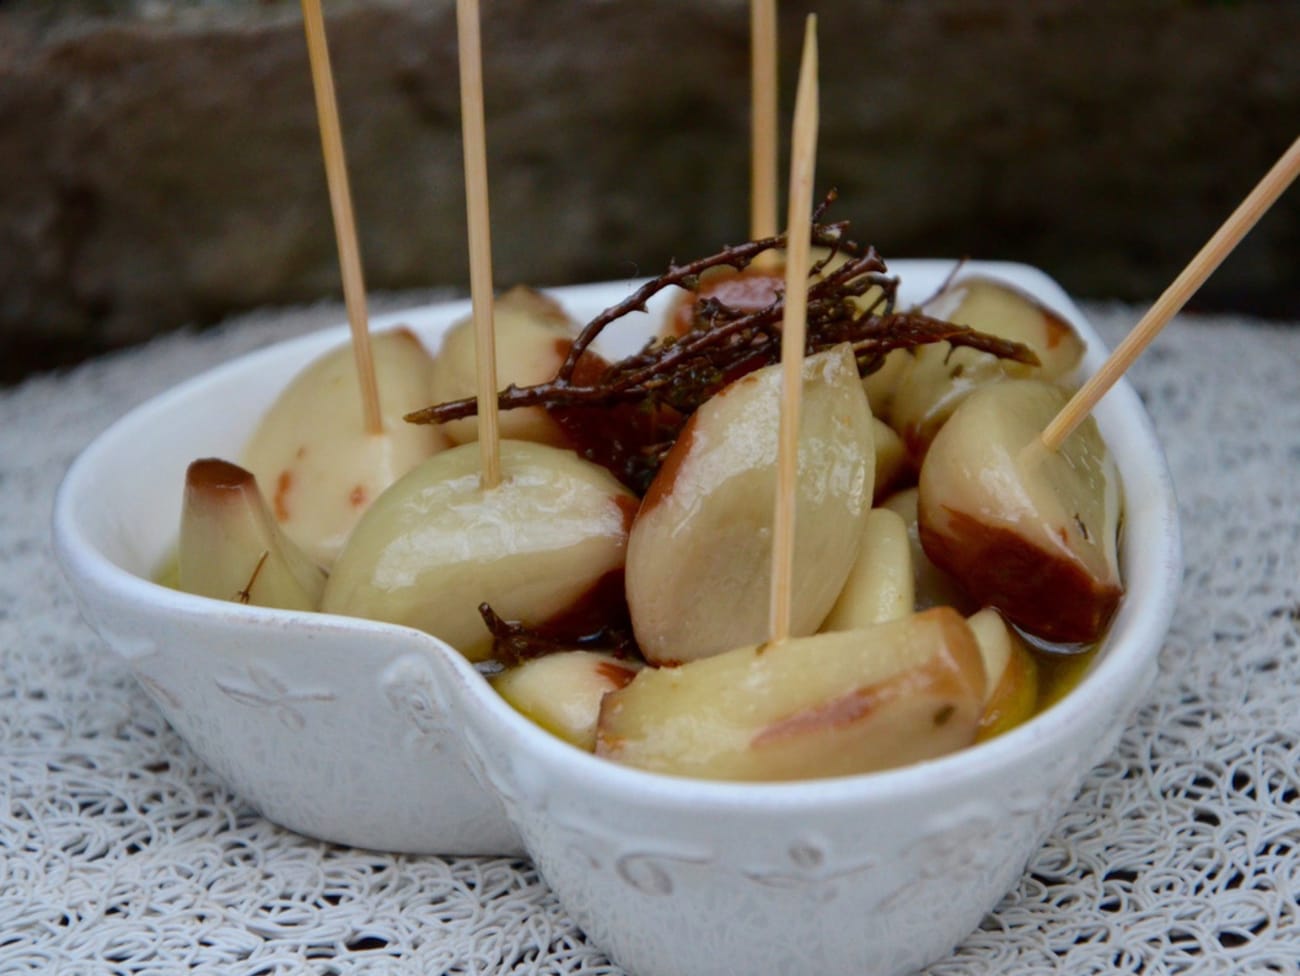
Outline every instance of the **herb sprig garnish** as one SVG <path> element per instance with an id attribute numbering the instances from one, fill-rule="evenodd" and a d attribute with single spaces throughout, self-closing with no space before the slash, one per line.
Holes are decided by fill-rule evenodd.
<path id="1" fill-rule="evenodd" d="M 500 410 L 541 405 L 570 433 L 597 427 L 600 437 L 574 437 L 580 453 L 605 466 L 636 492 L 643 494 L 691 413 L 725 386 L 749 372 L 779 361 L 783 297 L 778 290 L 770 304 L 758 310 L 737 309 L 707 295 L 696 300 L 692 326 L 683 336 L 652 338 L 639 352 L 609 364 L 589 348 L 609 325 L 635 311 L 645 312 L 650 298 L 674 285 L 698 293 L 702 276 L 719 268 L 743 272 L 760 253 L 785 248 L 785 234 L 725 247 L 716 254 L 671 267 L 592 319 L 580 332 L 553 380 L 525 387 L 509 385 L 497 396 Z M 830 252 L 809 270 L 806 355 L 849 342 L 862 376 L 875 370 L 891 350 L 944 341 L 1034 366 L 1039 362 L 1029 347 L 916 312 L 895 310 L 898 284 L 875 249 L 848 239 L 848 222 L 823 223 L 820 219 L 834 194 L 816 208 L 810 241 Z M 411 423 L 443 423 L 477 414 L 476 399 L 464 398 L 417 410 L 404 418 Z M 594 413 L 617 408 L 606 418 Z"/>
<path id="2" fill-rule="evenodd" d="M 513 667 L 534 659 L 563 651 L 580 650 L 598 651 L 631 660 L 642 659 L 627 620 L 586 629 L 563 627 L 531 626 L 516 620 L 506 620 L 493 611 L 489 604 L 485 602 L 479 605 L 478 610 L 493 639 L 493 659 L 504 667 Z"/>

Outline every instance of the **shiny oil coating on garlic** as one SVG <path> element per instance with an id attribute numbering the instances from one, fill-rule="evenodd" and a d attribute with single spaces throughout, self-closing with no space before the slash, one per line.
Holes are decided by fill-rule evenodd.
<path id="1" fill-rule="evenodd" d="M 1118 564 L 1117 541 L 1121 504 L 1118 472 L 1092 417 L 1080 425 L 1056 453 L 1043 448 L 1038 435 L 1069 399 L 1060 387 L 1034 380 L 1009 380 L 981 389 L 966 400 L 937 436 L 921 470 L 919 489 L 919 530 L 927 554 L 982 604 L 998 607 L 1013 622 L 1048 641 L 1089 642 L 1099 638 L 1122 593 Z"/>
<path id="2" fill-rule="evenodd" d="M 187 470 L 177 557 L 177 588 L 189 593 L 256 606 L 298 610 L 316 610 L 325 582 L 325 574 L 279 529 L 251 473 L 226 461 L 211 458 L 194 461 Z"/>
<path id="3" fill-rule="evenodd" d="M 1027 294 L 1004 282 L 972 276 L 951 285 L 928 301 L 921 309 L 923 313 L 1029 346 L 1041 365 L 1031 366 L 968 348 L 954 347 L 946 342 L 930 343 L 905 352 L 905 366 L 897 376 L 888 415 L 891 426 L 900 434 L 915 462 L 920 462 L 938 431 L 964 399 L 978 389 L 1006 378 L 1036 378 L 1055 381 L 1068 376 L 1080 363 L 1085 349 L 1081 338 L 1065 319 Z"/>
<path id="4" fill-rule="evenodd" d="M 527 386 L 552 380 L 567 355 L 576 327 L 562 307 L 542 293 L 523 286 L 517 286 L 494 300 L 494 323 L 498 382 L 501 387 L 509 385 Z M 432 367 L 429 401 L 437 403 L 476 396 L 477 372 L 473 319 L 468 317 L 453 325 L 444 338 Z M 499 417 L 500 437 L 563 446 L 566 441 L 560 427 L 541 406 L 502 411 Z M 468 417 L 442 424 L 440 429 L 456 444 L 477 441 L 478 417 Z"/>
<path id="5" fill-rule="evenodd" d="M 503 483 L 487 492 L 480 488 L 478 446 L 471 444 L 447 450 L 420 465 L 379 498 L 359 524 L 331 574 L 321 606 L 324 611 L 387 621 L 417 628 L 441 638 L 475 661 L 485 658 L 490 650 L 490 637 L 477 608 L 486 601 L 501 617 L 538 625 L 564 613 L 623 564 L 628 524 L 636 499 L 606 471 L 565 450 L 524 442 L 501 442 Z"/>
<path id="6" fill-rule="evenodd" d="M 597 732 L 597 753 L 620 762 L 661 773 L 714 779 L 766 781 L 847 775 L 894 767 L 945 754 L 973 743 L 984 704 L 986 681 L 980 651 L 966 622 L 948 607 L 865 628 L 734 650 L 674 668 L 644 669 L 624 688 L 604 696 Z"/>
<path id="7" fill-rule="evenodd" d="M 767 636 L 781 367 L 773 366 L 747 375 L 704 404 L 687 424 L 647 494 L 628 541 L 627 596 L 637 640 L 648 659 L 659 664 L 691 660 L 761 641 Z M 813 634 L 832 607 L 853 564 L 872 497 L 874 468 L 871 416 L 852 355 L 845 346 L 807 359 L 804 368 L 804 394 L 800 433 L 792 634 Z"/>

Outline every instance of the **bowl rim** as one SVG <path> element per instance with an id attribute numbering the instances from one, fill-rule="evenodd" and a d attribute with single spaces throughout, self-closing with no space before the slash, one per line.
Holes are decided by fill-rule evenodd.
<path id="1" fill-rule="evenodd" d="M 74 588 L 93 587 L 101 598 L 195 622 L 233 614 L 274 628 L 297 627 L 415 640 L 449 664 L 470 696 L 514 743 L 576 782 L 602 792 L 627 792 L 666 808 L 688 811 L 707 803 L 713 809 L 765 808 L 774 812 L 859 806 L 868 800 L 899 800 L 988 776 L 1029 754 L 1052 748 L 1072 731 L 1085 727 L 1097 710 L 1113 707 L 1129 690 L 1144 687 L 1176 607 L 1182 573 L 1181 538 L 1173 482 L 1151 422 L 1128 379 L 1121 379 L 1097 409 L 1098 418 L 1115 416 L 1108 426 L 1122 430 L 1123 452 L 1113 450 L 1123 478 L 1127 512 L 1136 490 L 1141 489 L 1144 514 L 1139 563 L 1150 566 L 1148 573 L 1126 580 L 1126 594 L 1103 649 L 1077 686 L 1059 701 L 1016 728 L 994 738 L 938 758 L 887 770 L 810 780 L 759 783 L 698 779 L 637 769 L 583 751 L 541 729 L 508 705 L 473 664 L 433 635 L 398 625 L 320 613 L 232 605 L 173 590 L 123 569 L 91 543 L 76 509 L 97 469 L 120 442 L 153 415 L 274 357 L 323 351 L 347 336 L 347 325 L 339 324 L 264 347 L 213 367 L 137 405 L 96 436 L 70 466 L 56 492 L 52 522 L 54 549 Z M 1099 336 L 1070 296 L 1042 270 L 1014 262 L 974 261 L 965 263 L 956 280 L 979 276 L 1001 277 L 1049 305 L 1082 333 L 1088 345 L 1082 374 L 1094 372 L 1106 354 Z M 434 312 L 449 322 L 469 312 L 468 298 L 424 304 L 373 318 L 372 330 L 404 324 L 413 314 Z M 630 279 L 544 289 L 562 301 L 577 301 L 639 283 Z M 896 259 L 889 270 L 904 279 L 954 267 L 949 259 Z M 1142 607 L 1131 604 L 1129 586 L 1141 580 Z"/>

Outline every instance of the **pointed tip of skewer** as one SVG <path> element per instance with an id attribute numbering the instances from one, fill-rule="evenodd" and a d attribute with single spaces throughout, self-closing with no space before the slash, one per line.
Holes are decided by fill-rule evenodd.
<path id="1" fill-rule="evenodd" d="M 806 16 L 799 80 L 796 96 L 796 129 L 795 138 L 798 138 L 798 118 L 801 106 L 805 115 L 805 125 L 812 127 L 813 148 L 815 156 L 815 140 L 818 123 L 819 102 L 817 14 L 811 13 Z"/>
<path id="2" fill-rule="evenodd" d="M 778 186 L 778 109 L 776 0 L 751 0 L 751 184 L 750 239 L 758 240 L 775 236 L 777 232 Z M 768 251 L 758 256 L 752 264 L 756 269 L 770 271 L 780 262 L 776 252 Z"/>

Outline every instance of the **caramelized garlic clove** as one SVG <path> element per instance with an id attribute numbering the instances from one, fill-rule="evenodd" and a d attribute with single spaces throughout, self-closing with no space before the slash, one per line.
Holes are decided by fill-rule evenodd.
<path id="1" fill-rule="evenodd" d="M 498 381 L 503 388 L 509 385 L 528 386 L 552 380 L 567 356 L 575 334 L 575 323 L 558 303 L 542 293 L 525 286 L 516 286 L 495 299 L 493 309 Z M 428 395 L 435 404 L 475 396 L 477 387 L 475 342 L 472 318 L 467 317 L 451 327 L 445 336 L 434 361 Z M 502 411 L 499 416 L 500 437 L 567 447 L 564 433 L 543 407 L 535 406 Z M 442 424 L 442 429 L 455 444 L 477 441 L 477 417 L 468 417 Z"/>
<path id="2" fill-rule="evenodd" d="M 989 278 L 969 277 L 954 283 L 921 306 L 920 312 L 1028 346 L 1041 362 L 1036 368 L 968 348 L 955 348 L 945 341 L 917 347 L 898 381 L 888 417 L 890 425 L 902 436 L 915 462 L 920 463 L 938 431 L 964 399 L 979 388 L 1008 377 L 1053 380 L 1069 375 L 1080 363 L 1085 349 L 1082 339 L 1064 318 L 1017 288 Z"/>
<path id="3" fill-rule="evenodd" d="M 985 741 L 1021 724 L 1033 716 L 1037 709 L 1039 681 L 1036 660 L 1023 639 L 1008 625 L 996 609 L 986 608 L 968 618 L 968 623 L 977 641 L 983 657 L 988 684 L 985 704 L 977 737 L 977 741 Z"/>
<path id="4" fill-rule="evenodd" d="M 611 654 L 580 650 L 554 652 L 507 669 L 489 680 L 492 686 L 514 709 L 550 733 L 588 752 L 595 750 L 596 727 L 602 699 L 606 694 L 624 688 L 642 667 L 639 663 L 619 658 Z"/>
<path id="5" fill-rule="evenodd" d="M 854 630 L 908 616 L 914 612 L 915 598 L 911 548 L 907 527 L 900 515 L 890 509 L 876 508 L 869 513 L 863 533 L 857 558 L 841 593 L 821 628 L 822 632 Z"/>
<path id="6" fill-rule="evenodd" d="M 495 489 L 481 489 L 478 446 L 461 445 L 431 457 L 384 493 L 360 521 L 333 569 L 322 600 L 321 610 L 407 625 L 436 635 L 476 662 L 490 656 L 492 639 L 476 608 L 486 601 L 502 618 L 536 626 L 565 616 L 606 589 L 607 576 L 622 572 L 629 523 L 637 505 L 635 497 L 606 471 L 566 450 L 527 442 L 501 441 L 502 482 Z M 616 616 L 623 608 L 606 607 L 607 616 Z M 603 608 L 590 608 L 598 617 Z"/>
<path id="7" fill-rule="evenodd" d="M 1122 595 L 1117 552 L 1120 500 L 1118 472 L 1093 419 L 1088 417 L 1057 452 L 1046 452 L 1038 436 L 1069 398 L 1061 388 L 1035 380 L 1008 380 L 982 389 L 966 400 L 936 437 L 920 473 L 918 514 L 920 537 L 926 553 L 981 604 L 998 608 L 1013 623 L 1035 636 L 1054 642 L 1093 642 L 1101 636 Z"/>
<path id="8" fill-rule="evenodd" d="M 363 429 L 359 387 L 351 347 L 343 345 L 310 364 L 290 383 L 260 422 L 245 451 L 243 462 L 264 488 L 276 519 L 284 531 L 318 563 L 328 569 L 367 506 L 386 488 L 422 460 L 446 446 L 447 441 L 437 427 L 404 423 L 402 415 L 427 403 L 432 358 L 409 329 L 401 328 L 372 335 L 371 342 L 384 426 L 383 434 L 372 434 Z"/>
<path id="9" fill-rule="evenodd" d="M 279 528 L 250 471 L 220 459 L 200 459 L 187 468 L 178 551 L 176 587 L 184 592 L 257 606 L 298 610 L 316 610 L 319 604 L 326 576 Z"/>
<path id="10" fill-rule="evenodd" d="M 629 538 L 626 582 L 628 603 L 638 644 L 652 664 L 676 663 L 715 654 L 764 639 L 768 631 L 780 384 L 780 365 L 749 373 L 706 402 L 689 420 L 645 496 Z M 800 434 L 792 631 L 796 637 L 813 633 L 828 614 L 853 564 L 871 500 L 874 462 L 871 419 L 852 355 L 844 345 L 806 360 Z"/>
<path id="11" fill-rule="evenodd" d="M 901 766 L 954 751 L 974 742 L 985 696 L 985 677 L 979 649 L 967 624 L 953 609 L 941 608 L 866 629 L 818 635 L 765 646 L 743 648 L 673 668 L 645 669 L 626 688 L 605 696 L 598 724 L 596 754 L 655 772 L 711 779 L 769 781 L 848 775 Z"/>

